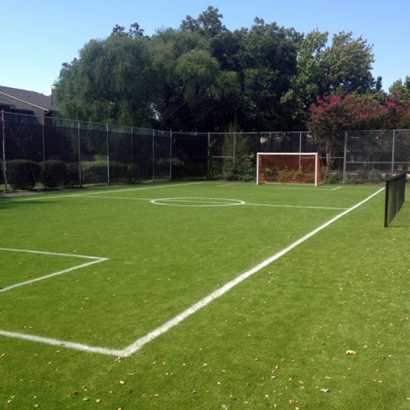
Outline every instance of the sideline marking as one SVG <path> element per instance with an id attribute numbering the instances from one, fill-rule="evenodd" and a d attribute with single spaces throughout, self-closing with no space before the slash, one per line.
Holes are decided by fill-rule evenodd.
<path id="1" fill-rule="evenodd" d="M 336 221 L 362 205 L 384 190 L 384 187 L 365 199 L 326 222 L 279 252 L 275 254 L 253 268 L 242 274 L 207 296 L 161 326 L 142 337 L 123 349 L 111 349 L 47 338 L 31 335 L 0 330 L 0 335 L 15 338 L 33 341 L 51 345 L 56 345 L 86 352 L 90 352 L 97 353 L 119 357 L 128 357 L 134 354 L 144 346 L 174 327 L 187 318 L 209 304 L 214 300 L 218 298 L 243 281 L 256 273 L 292 250 Z"/>
<path id="2" fill-rule="evenodd" d="M 310 206 L 306 206 L 286 205 L 266 204 L 261 204 L 245 203 L 245 205 L 254 206 L 263 206 L 267 207 L 284 208 L 305 209 L 310 209 L 331 210 L 345 210 L 349 208 L 344 207 L 330 207 Z"/>
<path id="3" fill-rule="evenodd" d="M 4 248 L 0 248 L 0 251 L 4 251 L 24 253 L 28 253 L 48 255 L 55 256 L 62 256 L 78 258 L 88 259 L 92 261 L 82 264 L 78 265 L 56 272 L 26 281 L 11 285 L 0 289 L 0 293 L 4 292 L 20 287 L 24 286 L 53 277 L 76 270 L 82 268 L 98 263 L 109 260 L 108 258 L 96 257 L 83 255 L 73 254 L 58 253 L 39 251 L 20 249 Z"/>
<path id="4" fill-rule="evenodd" d="M 89 192 L 85 192 L 73 194 L 74 193 L 60 194 L 48 194 L 46 193 L 28 197 L 26 196 L 22 198 L 12 197 L 12 199 L 5 197 L 7 202 L 11 202 L 30 201 L 48 199 L 60 198 L 73 197 L 85 197 L 94 195 L 105 194 L 109 191 L 113 193 L 123 192 L 127 192 L 143 190 L 165 188 L 170 188 L 191 185 L 203 184 L 203 182 L 191 182 L 193 183 L 179 184 L 161 185 L 155 186 L 151 186 L 119 189 L 105 187 L 100 189 L 102 191 L 93 190 Z"/>

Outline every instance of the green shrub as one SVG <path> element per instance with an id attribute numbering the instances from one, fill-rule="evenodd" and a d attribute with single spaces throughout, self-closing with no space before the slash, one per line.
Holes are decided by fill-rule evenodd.
<path id="1" fill-rule="evenodd" d="M 66 184 L 69 185 L 78 185 L 80 184 L 79 177 L 79 166 L 78 162 L 74 162 L 76 163 L 67 163 L 66 166 Z"/>
<path id="2" fill-rule="evenodd" d="M 231 181 L 238 180 L 239 178 L 239 170 L 236 164 L 231 160 L 225 160 L 223 167 L 223 171 L 222 169 L 224 179 Z"/>
<path id="3" fill-rule="evenodd" d="M 8 182 L 13 189 L 18 189 L 25 190 L 34 188 L 39 178 L 41 171 L 41 166 L 36 162 L 28 160 L 12 160 L 7 163 L 7 174 Z"/>
<path id="4" fill-rule="evenodd" d="M 127 182 L 129 181 L 128 172 L 128 165 L 121 162 L 113 161 L 111 162 L 110 163 L 110 180 L 113 181 L 123 182 Z"/>
<path id="5" fill-rule="evenodd" d="M 66 181 L 66 165 L 63 161 L 55 160 L 50 160 L 41 163 L 40 181 L 44 186 L 49 188 L 53 188 L 65 185 Z"/>
<path id="6" fill-rule="evenodd" d="M 82 161 L 82 178 L 84 183 L 107 183 L 107 162 L 103 160 L 99 160 L 95 161 Z"/>
<path id="7" fill-rule="evenodd" d="M 337 172 L 324 172 L 323 175 L 323 182 L 326 184 L 340 184 L 342 181 L 342 176 L 340 172 L 336 171 Z"/>
<path id="8" fill-rule="evenodd" d="M 378 183 L 382 181 L 382 177 L 380 172 L 374 169 L 367 173 L 367 181 L 370 183 Z"/>
<path id="9" fill-rule="evenodd" d="M 82 162 L 82 168 L 83 172 L 82 174 L 84 183 L 107 183 L 108 181 L 107 162 L 104 160 L 99 160 L 97 161 L 86 161 Z M 112 161 L 110 164 L 110 181 L 128 181 L 128 168 L 126 164 L 120 162 Z"/>

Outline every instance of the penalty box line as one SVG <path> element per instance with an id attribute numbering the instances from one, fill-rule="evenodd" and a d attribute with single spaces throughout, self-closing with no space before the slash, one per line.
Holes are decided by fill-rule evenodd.
<path id="1" fill-rule="evenodd" d="M 184 311 L 183 312 L 146 335 L 138 339 L 124 349 L 111 349 L 53 339 L 44 338 L 30 335 L 10 332 L 0 331 L 0 335 L 39 342 L 46 344 L 69 348 L 86 352 L 90 352 L 97 353 L 119 357 L 128 357 L 134 354 L 144 346 L 174 327 L 216 299 L 220 297 L 240 283 L 272 263 L 315 235 L 341 218 L 364 204 L 384 190 L 384 187 L 365 199 L 331 219 L 274 255 L 270 257 L 250 270 L 242 274 L 207 296 Z"/>
<path id="2" fill-rule="evenodd" d="M 78 265 L 56 272 L 52 273 L 36 278 L 26 281 L 11 285 L 0 289 L 0 293 L 12 290 L 13 289 L 24 286 L 29 285 L 33 283 L 47 279 L 67 273 L 79 269 L 98 263 L 109 260 L 107 258 L 97 257 L 82 255 L 72 254 L 58 253 L 39 251 L 19 249 L 5 248 L 0 248 L 0 251 L 16 252 L 21 253 L 27 253 L 47 255 L 54 256 L 61 256 L 86 259 L 92 260 L 89 262 Z"/>

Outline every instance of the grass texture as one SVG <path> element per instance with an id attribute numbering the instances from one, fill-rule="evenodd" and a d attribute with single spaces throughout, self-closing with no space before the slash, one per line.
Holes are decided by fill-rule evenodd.
<path id="1" fill-rule="evenodd" d="M 225 184 L 208 182 L 78 190 L 20 197 L 1 197 L 0 286 L 0 402 L 2 408 L 74 409 L 78 408 L 127 409 L 408 409 L 410 405 L 410 378 L 408 367 L 410 356 L 410 265 L 408 255 L 410 210 L 407 203 L 389 228 L 383 228 L 384 195 L 379 186 L 316 187 L 283 185 Z M 229 290 L 128 356 L 106 353 L 120 351 L 157 329 L 242 274 L 249 271 L 291 245 L 291 249 Z M 108 349 L 104 355 L 87 350 L 87 346 Z M 324 227 L 295 247 L 295 242 L 320 227 Z M 106 258 L 80 268 L 75 267 L 95 260 L 81 257 Z M 344 215 L 326 227 L 322 226 L 345 211 Z M 36 342 L 17 335 L 40 337 Z M 59 275 L 33 282 L 55 272 Z M 41 340 L 56 340 L 55 346 Z"/>

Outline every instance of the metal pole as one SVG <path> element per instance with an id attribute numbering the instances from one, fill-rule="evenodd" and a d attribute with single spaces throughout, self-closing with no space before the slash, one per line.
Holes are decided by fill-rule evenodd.
<path id="1" fill-rule="evenodd" d="M 172 146 L 173 134 L 171 129 L 169 136 L 169 144 L 170 154 L 169 173 L 169 180 L 172 180 L 172 169 L 173 151 Z"/>
<path id="2" fill-rule="evenodd" d="M 131 127 L 131 180 L 133 184 L 134 182 L 134 127 Z"/>
<path id="3" fill-rule="evenodd" d="M 6 149 L 5 142 L 6 138 L 5 127 L 5 122 L 4 111 L 3 109 L 1 113 L 2 125 L 2 149 L 3 155 L 2 153 L 3 168 L 4 190 L 5 194 L 7 191 L 7 172 L 6 153 Z"/>
<path id="4" fill-rule="evenodd" d="M 44 168 L 46 168 L 46 151 L 45 134 L 45 118 L 43 115 L 42 120 L 42 135 L 43 153 L 43 158 Z"/>
<path id="5" fill-rule="evenodd" d="M 155 180 L 155 130 L 153 130 L 152 133 L 152 178 L 154 182 Z"/>
<path id="6" fill-rule="evenodd" d="M 233 153 L 232 151 L 233 158 L 233 162 L 235 165 L 236 159 L 236 132 L 234 132 L 233 135 Z"/>
<path id="7" fill-rule="evenodd" d="M 394 174 L 394 170 L 395 156 L 395 148 L 396 134 L 396 130 L 393 130 L 393 134 L 392 149 L 392 155 L 391 172 L 391 178 Z"/>
<path id="8" fill-rule="evenodd" d="M 347 154 L 347 150 L 348 136 L 348 132 L 345 132 L 345 136 L 344 151 L 343 168 L 343 184 L 345 184 L 346 180 L 346 170 Z"/>
<path id="9" fill-rule="evenodd" d="M 207 146 L 207 178 L 210 179 L 211 160 L 211 136 L 210 131 L 208 131 Z"/>
<path id="10" fill-rule="evenodd" d="M 107 159 L 107 184 L 110 185 L 110 146 L 109 135 L 110 133 L 109 126 L 107 123 L 106 128 L 106 141 Z"/>
<path id="11" fill-rule="evenodd" d="M 79 186 L 82 187 L 82 173 L 81 154 L 81 128 L 80 121 L 77 122 L 78 136 L 78 154 L 79 172 Z"/>

